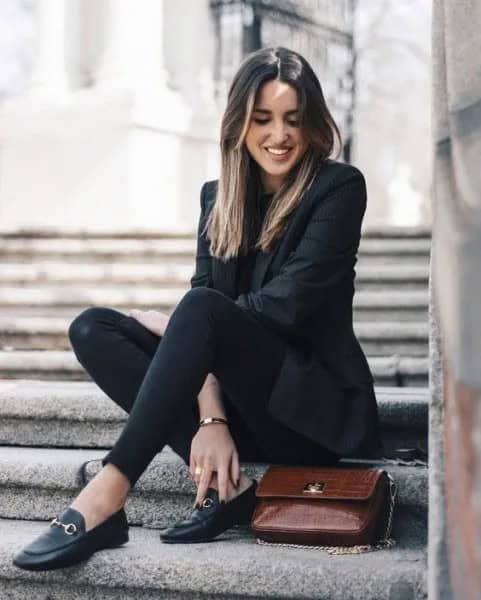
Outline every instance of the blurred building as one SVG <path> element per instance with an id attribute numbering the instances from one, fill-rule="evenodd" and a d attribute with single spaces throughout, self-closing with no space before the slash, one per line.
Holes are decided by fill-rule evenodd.
<path id="1" fill-rule="evenodd" d="M 124 229 L 192 229 L 198 219 L 200 186 L 206 179 L 218 177 L 219 162 L 218 145 L 220 122 L 230 81 L 246 53 L 263 46 L 283 45 L 303 53 L 318 74 L 329 106 L 340 127 L 344 143 L 341 159 L 357 162 L 359 149 L 353 154 L 356 102 L 354 29 L 356 0 L 195 0 L 101 0 L 7 0 L 0 5 L 0 27 L 4 34 L 0 54 L 3 77 L 0 81 L 0 219 L 2 229 L 46 227 L 93 230 Z M 379 212 L 387 222 L 395 212 L 376 211 L 381 197 L 370 202 L 368 219 Z M 404 180 L 392 192 L 402 194 Z"/>

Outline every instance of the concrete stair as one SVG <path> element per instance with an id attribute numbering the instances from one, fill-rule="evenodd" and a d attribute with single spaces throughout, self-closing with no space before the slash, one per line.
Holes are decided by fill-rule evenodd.
<path id="1" fill-rule="evenodd" d="M 48 281 L 53 285 L 76 284 L 93 284 L 104 287 L 109 285 L 122 286 L 126 284 L 134 284 L 148 286 L 158 289 L 177 285 L 182 286 L 193 274 L 191 261 L 183 263 L 170 260 L 161 264 L 125 263 L 77 264 L 74 272 L 71 264 L 60 262 L 50 262 L 35 264 L 3 263 L 0 278 L 1 285 L 22 286 L 27 285 L 33 290 L 41 289 Z M 428 265 L 395 264 L 381 265 L 366 264 L 356 268 L 356 286 L 357 290 L 372 289 L 387 290 L 402 284 L 411 289 L 425 289 L 428 282 Z"/>
<path id="2" fill-rule="evenodd" d="M 92 235 L 81 232 L 5 232 L 0 238 L 0 447 L 0 598 L 52 600 L 103 599 L 168 599 L 321 598 L 336 600 L 427 599 L 427 555 L 428 465 L 422 461 L 395 464 L 396 450 L 415 448 L 422 454 L 427 450 L 428 402 L 427 292 L 430 240 L 429 230 L 422 228 L 371 228 L 364 232 L 357 265 L 354 328 L 374 373 L 384 449 L 383 456 L 343 458 L 339 466 L 383 467 L 392 475 L 399 488 L 392 533 L 397 545 L 390 549 L 358 555 L 332 555 L 313 549 L 260 546 L 249 528 L 236 526 L 209 544 L 162 545 L 156 530 L 190 513 L 196 492 L 185 463 L 167 446 L 153 459 L 125 505 L 130 525 L 130 542 L 121 548 L 99 552 L 87 562 L 68 569 L 43 573 L 24 572 L 11 564 L 13 554 L 46 528 L 49 520 L 61 512 L 101 467 L 100 461 L 119 435 L 127 416 L 90 379 L 72 353 L 66 332 L 72 319 L 88 306 L 108 306 L 124 312 L 131 308 L 155 308 L 170 313 L 189 287 L 188 280 L 193 273 L 195 242 L 192 232 L 162 233 L 129 232 Z M 260 463 L 241 463 L 247 475 L 259 479 L 268 465 Z"/>
<path id="3" fill-rule="evenodd" d="M 428 352 L 427 343 L 428 332 L 426 323 L 388 322 L 379 323 L 365 322 L 355 322 L 354 329 L 362 347 L 369 356 L 384 356 L 397 353 L 409 356 L 426 356 Z M 37 316 L 31 317 L 13 317 L 0 317 L 0 329 L 2 333 L 2 339 L 3 349 L 13 348 L 21 350 L 71 350 L 67 332 L 72 319 L 62 317 L 43 317 Z"/>
<path id="4" fill-rule="evenodd" d="M 125 412 L 119 407 L 93 382 L 29 380 L 0 380 L 0 444 L 15 446 L 37 446 L 71 448 L 110 448 L 119 435 L 127 416 Z M 428 390 L 422 386 L 417 388 L 383 387 L 377 385 L 375 389 L 386 456 L 391 456 L 395 447 L 427 447 L 428 409 Z"/>
<path id="5" fill-rule="evenodd" d="M 404 599 L 426 598 L 424 546 L 426 542 L 426 530 L 423 518 L 411 513 L 398 523 L 393 531 L 399 538 L 396 548 L 360 555 L 330 555 L 311 549 L 278 548 L 256 544 L 251 533 L 233 529 L 209 544 L 177 545 L 160 543 L 156 530 L 142 527 L 130 527 L 130 541 L 121 548 L 98 552 L 86 563 L 55 572 L 33 573 L 22 571 L 11 565 L 11 555 L 43 531 L 46 524 L 21 520 L 1 520 L 0 525 L 0 580 L 2 588 L 9 599 L 64 600 L 150 600 L 165 598 L 170 600 L 207 599 L 225 600 L 270 598 L 277 599 L 302 599 L 323 598 L 331 600 Z"/>
<path id="6" fill-rule="evenodd" d="M 34 447 L 2 446 L 0 450 L 0 496 L 2 500 L 0 507 L 0 518 L 17 518 L 47 520 L 53 517 L 56 510 L 75 496 L 85 483 L 94 476 L 101 467 L 100 459 L 106 455 L 106 451 L 79 448 L 69 449 Z M 163 527 L 182 516 L 192 507 L 195 497 L 195 487 L 191 481 L 187 466 L 169 447 L 165 447 L 153 460 L 138 482 L 129 498 L 126 507 L 130 524 Z M 420 514 L 427 513 L 427 468 L 423 466 L 408 466 L 390 465 L 387 469 L 399 486 L 397 505 L 411 509 Z M 365 466 L 386 468 L 382 460 L 368 459 L 345 459 L 340 462 L 340 466 Z M 267 464 L 243 462 L 242 468 L 250 476 L 259 479 L 267 468 Z M 81 470 L 86 460 L 90 462 Z"/>
<path id="7" fill-rule="evenodd" d="M 27 285 L 19 286 L 3 285 L 0 289 L 0 313 L 4 316 L 61 316 L 72 318 L 87 306 L 108 306 L 124 312 L 133 307 L 144 309 L 152 308 L 170 313 L 190 286 L 154 288 L 156 287 L 127 284 L 123 287 L 117 286 L 99 287 L 94 284 L 90 287 L 83 285 L 53 284 L 49 283 L 36 288 L 34 295 Z M 427 290 L 392 289 L 360 291 L 355 294 L 353 304 L 353 313 L 354 321 L 366 321 L 370 322 L 389 321 L 427 322 L 428 298 Z"/>

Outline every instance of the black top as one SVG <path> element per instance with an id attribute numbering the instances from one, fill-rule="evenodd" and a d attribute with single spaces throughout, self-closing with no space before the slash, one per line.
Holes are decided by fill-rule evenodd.
<path id="1" fill-rule="evenodd" d="M 257 255 L 259 251 L 252 246 L 257 240 L 264 217 L 270 201 L 275 193 L 262 193 L 260 196 L 260 203 L 257 208 L 260 217 L 258 220 L 259 225 L 256 231 L 252 231 L 251 243 L 247 255 L 239 255 L 237 262 L 237 277 L 236 281 L 237 289 L 237 295 L 247 292 L 251 289 L 251 275 Z"/>

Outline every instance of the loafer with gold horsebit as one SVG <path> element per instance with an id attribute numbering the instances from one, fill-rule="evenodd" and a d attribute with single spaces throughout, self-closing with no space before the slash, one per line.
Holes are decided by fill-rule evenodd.
<path id="1" fill-rule="evenodd" d="M 85 531 L 85 519 L 82 514 L 72 507 L 67 507 L 60 516 L 53 519 L 48 530 L 39 536 L 15 555 L 12 563 L 23 569 L 39 571 L 55 569 L 70 566 L 87 559 L 98 550 L 120 546 L 128 541 L 128 524 L 125 512 L 123 508 L 92 529 Z"/>
<path id="2" fill-rule="evenodd" d="M 255 492 L 258 482 L 254 479 L 251 485 L 239 495 L 224 504 L 219 501 L 218 491 L 214 488 L 208 488 L 204 499 L 200 506 L 196 506 L 188 519 L 181 520 L 170 527 L 161 530 L 160 538 L 163 542 L 172 543 L 181 543 L 204 542 L 208 541 L 235 525 L 249 525 L 255 506 L 256 499 Z"/>

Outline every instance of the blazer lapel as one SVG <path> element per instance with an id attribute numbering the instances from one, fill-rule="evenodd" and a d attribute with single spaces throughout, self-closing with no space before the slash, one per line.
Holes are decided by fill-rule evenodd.
<path id="1" fill-rule="evenodd" d="M 260 252 L 256 257 L 256 262 L 255 260 L 251 281 L 251 286 L 254 292 L 260 289 L 269 267 L 279 246 L 278 242 L 275 247 L 271 251 L 266 253 Z"/>
<path id="2" fill-rule="evenodd" d="M 212 263 L 212 273 L 213 287 L 231 298 L 236 299 L 236 286 L 237 260 L 233 257 L 226 262 L 225 263 L 216 258 L 213 258 Z"/>

